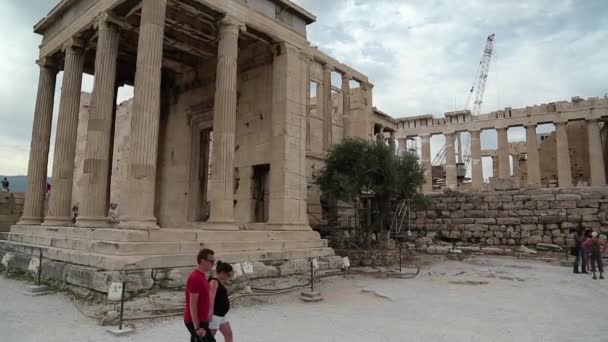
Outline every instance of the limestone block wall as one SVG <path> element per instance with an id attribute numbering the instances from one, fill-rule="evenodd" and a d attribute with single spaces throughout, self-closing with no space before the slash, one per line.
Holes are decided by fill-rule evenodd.
<path id="1" fill-rule="evenodd" d="M 11 226 L 17 222 L 23 211 L 24 197 L 25 193 L 0 192 L 0 232 L 5 232 L 9 231 Z"/>
<path id="2" fill-rule="evenodd" d="M 551 243 L 562 245 L 569 241 L 578 227 L 591 228 L 608 235 L 608 187 L 594 188 L 557 189 L 550 188 L 534 190 L 470 193 L 452 192 L 430 195 L 431 205 L 424 209 L 413 212 L 413 229 L 421 236 L 457 239 L 458 241 L 488 245 L 534 245 L 538 243 Z"/>
<path id="3" fill-rule="evenodd" d="M 194 158 L 200 158 L 200 147 L 195 145 L 194 135 L 201 129 L 212 129 L 212 123 L 215 83 L 213 75 L 197 82 L 182 79 L 179 83 L 182 89 L 172 102 L 165 124 L 161 129 L 157 186 L 157 218 L 161 227 L 180 227 L 187 223 L 191 207 L 190 198 L 195 190 L 191 185 L 191 180 L 199 176 L 193 173 L 191 162 Z M 238 102 L 237 107 L 235 167 L 241 179 L 236 193 L 237 205 L 234 216 L 238 220 L 248 220 L 251 215 L 251 205 L 241 198 L 250 198 L 250 184 L 246 184 L 247 177 L 252 177 L 247 173 L 253 165 L 270 164 L 270 151 L 272 103 L 272 65 L 262 63 L 239 73 L 237 81 Z M 201 67 L 201 74 L 209 74 L 213 66 Z"/>

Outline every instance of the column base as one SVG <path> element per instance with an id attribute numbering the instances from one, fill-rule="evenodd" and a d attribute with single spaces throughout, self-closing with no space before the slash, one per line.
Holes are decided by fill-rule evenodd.
<path id="1" fill-rule="evenodd" d="M 118 227 L 124 229 L 147 230 L 159 230 L 160 228 L 157 223 L 156 217 L 121 217 Z"/>
<path id="2" fill-rule="evenodd" d="M 236 231 L 240 230 L 239 226 L 232 222 L 233 223 L 227 222 L 199 222 L 201 223 L 197 223 L 193 224 L 194 227 L 200 229 L 204 230 L 221 231 Z"/>
<path id="3" fill-rule="evenodd" d="M 21 217 L 17 223 L 15 225 L 27 226 L 28 225 L 39 225 L 43 222 L 43 218 L 41 217 Z"/>
<path id="4" fill-rule="evenodd" d="M 73 218 L 71 217 L 47 217 L 41 225 L 44 226 L 55 226 L 64 227 L 73 226 Z"/>
<path id="5" fill-rule="evenodd" d="M 106 217 L 78 217 L 76 221 L 76 227 L 87 228 L 102 228 L 111 227 L 111 223 L 110 223 L 108 218 Z"/>
<path id="6" fill-rule="evenodd" d="M 265 228 L 266 230 L 281 231 L 310 231 L 313 229 L 307 224 L 291 224 L 271 223 L 267 223 Z"/>

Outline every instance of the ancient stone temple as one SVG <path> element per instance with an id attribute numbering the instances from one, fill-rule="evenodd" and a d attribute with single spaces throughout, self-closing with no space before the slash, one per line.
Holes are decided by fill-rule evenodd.
<path id="1" fill-rule="evenodd" d="M 40 248 L 46 258 L 98 274 L 113 271 L 147 272 L 151 270 L 190 268 L 194 263 L 194 255 L 202 246 L 216 250 L 219 259 L 234 263 L 253 262 L 254 273 L 275 274 L 293 273 L 311 257 L 320 257 L 322 267 L 336 267 L 340 259 L 309 225 L 308 200 L 314 168 L 322 167 L 322 159 L 330 145 L 345 137 L 372 138 L 372 86 L 366 76 L 311 47 L 306 37 L 307 26 L 316 20 L 315 16 L 287 0 L 63 0 L 35 26 L 35 32 L 43 36 L 38 63 L 40 70 L 23 215 L 0 246 L 2 252 L 36 254 Z M 52 166 L 52 187 L 45 211 L 45 192 L 56 79 L 61 70 L 63 77 Z M 122 85 L 133 85 L 134 94 L 128 117 L 117 116 L 116 91 Z M 81 116 L 81 86 L 83 73 L 94 75 L 94 85 L 85 121 Z M 337 86 L 332 85 L 332 73 L 340 74 L 342 82 Z M 98 288 L 89 281 L 80 281 L 79 285 Z M 109 219 L 108 212 L 116 213 L 114 221 Z"/>

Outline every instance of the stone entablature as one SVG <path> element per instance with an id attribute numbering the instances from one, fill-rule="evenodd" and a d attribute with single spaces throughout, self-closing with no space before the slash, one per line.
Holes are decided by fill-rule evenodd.
<path id="1" fill-rule="evenodd" d="M 608 99 L 591 98 L 587 100 L 579 100 L 571 102 L 565 101 L 513 109 L 508 107 L 502 110 L 476 116 L 467 115 L 467 111 L 451 112 L 446 113 L 444 118 L 436 118 L 429 114 L 425 115 L 401 118 L 397 119 L 399 123 L 398 139 L 426 135 L 443 134 L 451 132 L 465 132 L 473 130 L 481 130 L 534 125 L 581 120 L 597 120 L 608 116 Z"/>
<path id="2" fill-rule="evenodd" d="M 446 187 L 453 190 L 458 188 L 457 178 L 454 171 L 456 167 L 454 136 L 467 131 L 471 136 L 471 149 L 470 153 L 472 189 L 481 190 L 483 185 L 482 154 L 479 134 L 484 130 L 496 130 L 498 146 L 496 154 L 498 165 L 493 177 L 510 178 L 508 128 L 525 126 L 526 134 L 526 185 L 534 187 L 540 186 L 542 173 L 536 129 L 537 125 L 554 123 L 556 130 L 556 164 L 558 186 L 564 188 L 573 186 L 572 164 L 570 154 L 570 144 L 579 142 L 569 142 L 568 131 L 568 122 L 585 121 L 587 133 L 588 161 L 590 173 L 589 184 L 593 186 L 606 186 L 606 172 L 603 157 L 603 145 L 600 131 L 601 127 L 600 122 L 608 117 L 608 99 L 591 98 L 586 100 L 574 97 L 571 102 L 564 101 L 517 109 L 509 108 L 473 117 L 469 111 L 448 112 L 441 118 L 435 118 L 430 115 L 423 115 L 398 119 L 398 130 L 396 136 L 400 141 L 420 137 L 422 141 L 422 158 L 425 170 L 431 168 L 430 139 L 432 135 L 445 135 L 446 139 L 445 149 L 446 157 Z M 432 172 L 427 171 L 426 183 L 431 184 L 424 187 L 424 192 L 432 192 Z"/>

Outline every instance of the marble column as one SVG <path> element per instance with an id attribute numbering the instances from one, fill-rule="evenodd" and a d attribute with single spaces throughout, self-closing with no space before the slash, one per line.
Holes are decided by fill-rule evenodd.
<path id="1" fill-rule="evenodd" d="M 527 185 L 530 186 L 541 185 L 540 168 L 540 162 L 537 139 L 536 130 L 536 125 L 529 125 L 525 126 L 526 132 L 526 147 L 527 159 L 526 163 L 527 167 Z"/>
<path id="2" fill-rule="evenodd" d="M 572 186 L 572 180 L 570 160 L 569 149 L 568 137 L 567 132 L 567 122 L 555 122 L 556 132 L 556 143 L 557 165 L 558 183 L 559 187 L 564 188 Z"/>
<path id="3" fill-rule="evenodd" d="M 493 176 L 491 177 L 496 178 L 498 178 L 498 169 L 499 171 L 498 164 L 498 157 L 496 156 L 491 156 L 492 160 Z"/>
<path id="4" fill-rule="evenodd" d="M 333 136 L 332 138 L 333 114 L 332 96 L 331 75 L 331 67 L 327 64 L 323 64 L 323 76 L 322 99 L 322 107 L 323 127 L 323 151 L 327 151 L 331 147 Z"/>
<path id="5" fill-rule="evenodd" d="M 131 118 L 130 149 L 127 163 L 126 192 L 121 201 L 120 227 L 135 229 L 158 229 L 157 221 L 154 213 L 156 186 L 157 160 L 161 97 L 161 83 L 164 31 L 167 0 L 142 0 L 142 14 L 140 24 L 134 92 L 133 109 Z"/>
<path id="6" fill-rule="evenodd" d="M 211 205 L 210 222 L 217 224 L 227 224 L 225 228 L 236 228 L 229 225 L 234 222 L 234 179 L 235 141 L 237 98 L 237 67 L 239 28 L 240 24 L 227 16 L 220 23 L 218 54 L 214 112 L 213 127 L 213 172 L 211 180 Z"/>
<path id="7" fill-rule="evenodd" d="M 120 36 L 117 27 L 107 21 L 107 16 L 103 13 L 98 19 L 98 38 L 95 62 L 95 70 L 93 90 L 91 98 L 91 108 L 87 131 L 87 137 L 84 160 L 83 181 L 83 197 L 80 204 L 76 225 L 80 227 L 100 227 L 109 226 L 107 215 L 108 205 L 107 201 L 108 179 L 111 164 L 110 157 L 110 147 L 114 109 L 114 101 L 116 78 L 117 61 Z"/>
<path id="8" fill-rule="evenodd" d="M 606 186 L 606 179 L 604 158 L 600 128 L 598 119 L 589 119 L 587 123 L 588 143 L 590 168 L 590 186 Z"/>
<path id="9" fill-rule="evenodd" d="M 508 134 L 508 128 L 507 127 L 503 128 L 497 128 L 498 146 L 497 150 L 498 158 L 498 178 L 506 178 L 510 177 L 509 149 Z"/>
<path id="10" fill-rule="evenodd" d="M 351 110 L 351 97 L 350 82 L 352 78 L 346 74 L 342 74 L 342 83 L 341 87 L 342 91 L 343 107 L 344 133 L 344 137 L 354 137 L 353 126 L 353 120 Z"/>
<path id="11" fill-rule="evenodd" d="M 457 173 L 455 151 L 455 133 L 446 133 L 445 136 L 446 141 L 445 145 L 446 151 L 446 169 L 445 167 L 446 175 L 446 186 L 448 189 L 457 190 Z"/>
<path id="12" fill-rule="evenodd" d="M 373 134 L 373 125 L 370 125 L 370 117 L 372 116 L 367 113 L 372 113 L 373 109 L 373 89 L 374 85 L 368 82 L 360 82 L 360 88 L 363 93 L 363 110 L 356 111 L 360 114 L 353 118 L 355 121 L 353 124 L 354 133 L 353 131 L 354 136 L 363 139 L 371 139 Z"/>
<path id="13" fill-rule="evenodd" d="M 390 135 L 388 141 L 389 145 L 394 153 L 395 152 L 396 152 L 395 134 L 395 132 L 394 131 L 390 131 Z"/>
<path id="14" fill-rule="evenodd" d="M 470 130 L 471 144 L 471 168 L 472 186 L 474 190 L 480 190 L 482 186 L 483 182 L 483 173 L 481 153 L 480 130 Z"/>
<path id="15" fill-rule="evenodd" d="M 430 135 L 421 135 L 421 160 L 424 173 L 425 182 L 423 185 L 422 189 L 424 193 L 428 193 L 433 192 L 433 186 L 431 154 Z"/>
<path id="16" fill-rule="evenodd" d="M 72 226 L 72 192 L 76 144 L 80 105 L 80 99 L 84 65 L 84 55 L 83 42 L 72 38 L 65 48 L 65 58 L 63 80 L 57 126 L 55 144 L 53 167 L 52 196 L 50 196 L 48 212 L 43 224 L 51 226 Z"/>
<path id="17" fill-rule="evenodd" d="M 43 58 L 36 63 L 40 66 L 39 79 L 36 101 L 28 166 L 27 183 L 23 213 L 18 223 L 20 225 L 36 225 L 42 222 L 44 215 L 44 205 L 45 199 L 48 156 L 50 141 L 56 79 L 58 68 L 49 58 Z"/>

